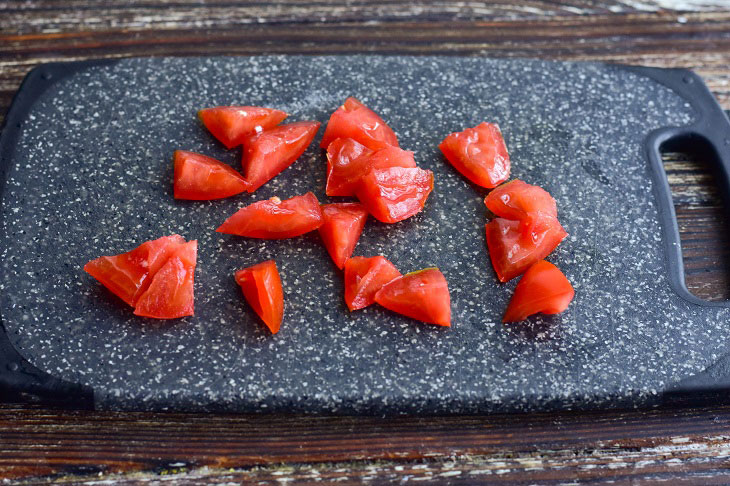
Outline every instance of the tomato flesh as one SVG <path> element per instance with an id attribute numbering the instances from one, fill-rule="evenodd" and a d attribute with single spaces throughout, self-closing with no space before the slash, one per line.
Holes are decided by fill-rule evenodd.
<path id="1" fill-rule="evenodd" d="M 413 272 L 397 278 L 382 287 L 375 295 L 375 302 L 388 309 L 401 314 L 424 322 L 449 327 L 451 317 L 450 296 L 446 279 L 438 268 L 429 268 Z"/>
<path id="2" fill-rule="evenodd" d="M 249 106 L 221 106 L 199 110 L 198 115 L 210 133 L 229 149 L 244 143 L 247 138 L 256 132 L 272 128 L 277 125 L 288 116 L 285 112 L 278 110 L 261 107 Z"/>
<path id="3" fill-rule="evenodd" d="M 390 167 L 385 169 L 373 169 L 362 178 L 356 192 L 358 198 L 372 215 L 381 222 L 392 223 L 404 220 L 416 214 L 422 210 L 429 195 L 433 189 L 434 178 L 432 171 L 415 168 Z"/>
<path id="4" fill-rule="evenodd" d="M 326 149 L 336 138 L 348 138 L 353 139 L 372 150 L 376 150 L 388 146 L 398 147 L 398 141 L 394 132 L 377 114 L 353 97 L 349 97 L 330 117 L 320 147 Z"/>
<path id="5" fill-rule="evenodd" d="M 484 201 L 487 208 L 499 217 L 516 220 L 525 219 L 533 213 L 542 213 L 557 219 L 557 207 L 556 202 L 548 192 L 538 186 L 528 184 L 521 180 L 515 179 L 498 187 L 489 193 Z"/>
<path id="6" fill-rule="evenodd" d="M 498 124 L 484 122 L 475 127 L 468 128 L 463 131 L 450 134 L 438 146 L 449 163 L 468 179 L 479 186 L 487 188 L 493 188 L 506 180 L 510 173 L 510 158 Z"/>
<path id="7" fill-rule="evenodd" d="M 247 192 L 253 192 L 291 165 L 301 156 L 312 141 L 321 124 L 314 121 L 303 121 L 275 127 L 255 134 L 247 138 L 244 144 L 243 159 L 242 163 L 245 173 L 245 178 L 248 184 Z"/>
<path id="8" fill-rule="evenodd" d="M 358 257 L 347 258 L 344 268 L 345 301 L 350 311 L 361 309 L 375 303 L 375 295 L 383 286 L 401 275 L 401 274 L 393 264 L 382 256 L 368 257 Z"/>
<path id="9" fill-rule="evenodd" d="M 564 274 L 553 264 L 544 260 L 540 260 L 529 268 L 518 283 L 503 318 L 503 322 L 515 322 L 524 320 L 529 316 L 537 313 L 550 314 L 557 314 L 563 312 L 571 302 L 575 294 L 574 289 Z"/>
<path id="10" fill-rule="evenodd" d="M 298 236 L 319 228 L 323 223 L 322 213 L 319 202 L 313 193 L 309 192 L 303 195 L 294 197 L 283 201 L 277 197 L 254 203 L 239 210 L 225 221 L 221 226 L 216 229 L 217 232 L 253 238 L 268 239 L 283 239 Z"/>
<path id="11" fill-rule="evenodd" d="M 352 254 L 365 225 L 368 213 L 364 206 L 358 203 L 335 203 L 321 206 L 323 218 L 323 223 L 319 228 L 320 235 L 333 261 L 341 270 L 344 266 L 345 262 Z"/>
<path id="12" fill-rule="evenodd" d="M 413 152 L 403 150 L 397 147 L 387 147 L 373 151 L 351 139 L 336 139 L 327 149 L 327 176 L 326 195 L 331 196 L 354 196 L 361 179 L 372 169 L 381 169 L 393 167 L 415 168 L 416 164 Z"/>
<path id="13" fill-rule="evenodd" d="M 279 331 L 283 318 L 284 304 L 281 280 L 274 260 L 270 260 L 239 270 L 235 274 L 235 280 L 241 288 L 245 299 L 274 335 Z"/>
<path id="14" fill-rule="evenodd" d="M 180 235 L 172 235 L 143 243 L 136 248 L 128 252 L 112 256 L 103 256 L 88 262 L 83 269 L 113 293 L 119 297 L 130 306 L 134 306 L 139 298 L 148 288 L 154 274 L 162 267 L 176 247 L 185 242 Z"/>
<path id="15" fill-rule="evenodd" d="M 535 220 L 518 221 L 501 218 L 496 218 L 486 224 L 486 240 L 491 261 L 499 280 L 504 283 L 523 273 L 536 262 L 544 258 L 555 249 L 567 234 L 556 218 L 537 215 Z"/>
<path id="16" fill-rule="evenodd" d="M 171 319 L 194 315 L 194 274 L 197 257 L 197 241 L 192 241 L 177 246 L 167 261 L 153 276 L 149 287 L 140 297 L 136 304 L 134 314 L 140 316 L 161 319 Z"/>
<path id="17" fill-rule="evenodd" d="M 174 195 L 175 199 L 200 200 L 208 200 L 226 198 L 244 192 L 248 186 L 242 175 L 229 166 L 213 158 L 187 151 L 177 150 L 174 154 Z"/>

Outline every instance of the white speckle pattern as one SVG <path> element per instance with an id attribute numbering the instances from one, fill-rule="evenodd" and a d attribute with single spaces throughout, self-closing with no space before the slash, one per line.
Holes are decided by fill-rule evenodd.
<path id="1" fill-rule="evenodd" d="M 52 85 L 35 103 L 24 122 L 2 201 L 2 316 L 11 341 L 30 362 L 56 376 L 93 387 L 99 409 L 268 410 L 363 413 L 413 412 L 468 412 L 615 405 L 650 401 L 669 385 L 704 369 L 725 351 L 730 334 L 728 309 L 699 307 L 685 302 L 670 289 L 661 246 L 661 230 L 641 143 L 654 127 L 689 124 L 695 115 L 688 103 L 661 85 L 618 68 L 597 64 L 458 58 L 352 56 L 347 58 L 295 57 L 132 59 L 90 68 Z M 324 158 L 317 145 L 323 131 L 300 160 L 254 194 L 213 202 L 175 201 L 172 197 L 172 153 L 176 148 L 200 152 L 240 166 L 240 150 L 225 151 L 200 125 L 195 114 L 200 107 L 233 104 L 263 105 L 290 111 L 292 120 L 316 119 L 322 121 L 350 94 L 360 98 L 394 127 L 403 148 L 415 151 L 419 166 L 435 171 L 435 189 L 422 213 L 395 226 L 369 221 L 354 254 L 387 256 L 403 272 L 438 265 L 450 284 L 453 312 L 452 329 L 425 325 L 375 307 L 349 314 L 343 302 L 342 274 L 334 267 L 316 233 L 285 241 L 264 241 L 221 235 L 212 231 L 227 217 L 246 204 L 276 195 L 285 198 L 311 190 L 324 202 Z M 471 185 L 443 161 L 436 146 L 448 133 L 491 120 L 500 124 L 512 158 L 513 176 L 544 187 L 557 199 L 561 221 L 571 236 L 549 257 L 573 282 L 577 296 L 565 314 L 504 327 L 499 321 L 516 283 L 498 284 L 485 251 L 483 191 Z M 81 270 L 91 258 L 129 250 L 140 242 L 172 233 L 199 240 L 195 317 L 163 322 L 141 319 Z M 285 319 L 280 334 L 271 336 L 247 307 L 231 274 L 237 269 L 271 258 L 277 260 L 285 290 Z"/>

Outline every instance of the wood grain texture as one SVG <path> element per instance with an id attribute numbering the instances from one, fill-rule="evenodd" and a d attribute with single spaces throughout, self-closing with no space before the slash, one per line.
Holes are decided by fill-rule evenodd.
<path id="1" fill-rule="evenodd" d="M 0 406 L 0 478 L 42 485 L 51 479 L 67 485 L 112 480 L 120 484 L 219 484 L 244 482 L 255 484 L 378 484 L 410 482 L 436 484 L 730 484 L 730 407 L 652 411 L 541 414 L 510 416 L 400 419 L 61 412 L 34 406 Z M 151 56 L 359 53 L 464 55 L 602 61 L 693 69 L 703 77 L 725 110 L 730 108 L 730 8 L 726 0 L 520 0 L 512 2 L 360 1 L 349 2 L 281 0 L 266 3 L 187 0 L 67 1 L 0 0 L 0 118 L 4 115 L 24 75 L 39 63 L 88 59 Z M 668 153 L 664 159 L 674 194 L 690 290 L 700 297 L 713 300 L 730 298 L 728 227 L 724 202 L 712 188 L 713 177 L 705 162 L 690 154 Z"/>
<path id="2" fill-rule="evenodd" d="M 687 477 L 721 477 L 730 482 L 730 408 L 547 414 L 385 419 L 290 416 L 213 416 L 207 415 L 64 412 L 0 406 L 0 475 L 9 478 L 26 477 L 30 471 L 61 478 L 75 475 L 75 480 L 98 480 L 98 474 L 130 485 L 185 472 L 194 472 L 187 480 L 212 484 L 229 481 L 263 481 L 265 485 L 288 478 L 305 482 L 336 481 L 351 484 L 369 480 L 377 484 L 406 476 L 437 482 L 463 480 L 517 484 L 557 484 L 566 480 L 597 481 L 609 474 L 628 483 L 655 477 L 671 480 Z M 134 471 L 154 471 L 142 476 L 115 476 Z"/>

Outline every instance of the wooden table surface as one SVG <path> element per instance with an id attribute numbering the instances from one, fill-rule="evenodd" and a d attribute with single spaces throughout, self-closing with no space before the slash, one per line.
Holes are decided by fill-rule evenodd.
<path id="1" fill-rule="evenodd" d="M 219 484 L 239 481 L 255 484 L 365 483 L 414 482 L 425 484 L 730 484 L 730 406 L 718 404 L 714 407 L 493 416 L 380 419 L 366 418 L 76 412 L 52 410 L 37 404 L 0 405 L 0 480 L 3 484 L 17 481 L 79 483 L 113 480 L 123 484 L 174 482 L 182 484 Z M 24 75 L 36 64 L 53 61 L 142 56 L 355 53 L 440 54 L 606 61 L 666 67 L 688 67 L 701 74 L 725 110 L 730 108 L 730 4 L 727 0 L 522 0 L 513 2 L 355 1 L 346 6 L 331 1 L 280 0 L 268 3 L 183 0 L 106 1 L 70 0 L 64 1 L 0 0 L 0 116 L 4 115 Z M 693 153 L 665 154 L 666 167 L 674 193 L 689 289 L 702 298 L 719 301 L 730 297 L 730 255 L 726 242 L 728 226 L 707 162 Z"/>

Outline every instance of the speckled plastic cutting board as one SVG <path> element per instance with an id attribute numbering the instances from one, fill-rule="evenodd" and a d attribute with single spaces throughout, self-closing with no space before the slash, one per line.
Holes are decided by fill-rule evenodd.
<path id="1" fill-rule="evenodd" d="M 9 341 L 22 357 L 20 372 L 32 366 L 92 394 L 93 406 L 100 409 L 259 410 L 353 413 L 461 413 L 652 404 L 666 392 L 722 360 L 730 345 L 728 303 L 706 305 L 689 297 L 670 276 L 672 262 L 657 191 L 646 142 L 653 129 L 688 126 L 705 117 L 702 105 L 639 70 L 601 64 L 459 58 L 355 56 L 131 59 L 91 65 L 54 65 L 32 72 L 23 88 L 33 99 L 21 98 L 4 133 L 0 295 L 1 320 Z M 181 148 L 210 155 L 240 168 L 240 149 L 227 151 L 200 125 L 195 112 L 202 107 L 233 104 L 261 105 L 289 111 L 290 121 L 315 119 L 324 123 L 348 95 L 358 97 L 391 124 L 404 148 L 415 152 L 418 165 L 435 172 L 435 188 L 422 213 L 391 226 L 369 220 L 354 254 L 387 256 L 403 273 L 437 265 L 448 279 L 452 302 L 452 328 L 425 325 L 375 306 L 350 314 L 343 302 L 343 275 L 331 262 L 316 232 L 291 240 L 263 241 L 214 233 L 214 229 L 241 206 L 276 195 L 283 199 L 312 190 L 325 203 L 325 158 L 318 146 L 323 130 L 298 162 L 256 192 L 211 203 L 173 200 L 171 152 Z M 546 188 L 557 200 L 560 221 L 571 235 L 549 257 L 575 285 L 576 298 L 563 315 L 507 326 L 499 322 L 517 281 L 499 285 L 485 250 L 485 191 L 470 184 L 444 161 L 436 146 L 447 134 L 486 120 L 499 122 L 512 157 L 512 176 Z M 143 241 L 174 233 L 199 241 L 194 317 L 165 322 L 141 319 L 81 269 L 92 258 L 127 251 Z M 273 337 L 246 305 L 232 275 L 236 269 L 275 258 L 283 279 L 286 307 L 281 332 Z M 702 81 L 687 72 L 672 72 L 674 77 L 685 75 L 703 93 Z M 18 359 L 3 372 L 19 372 Z"/>

